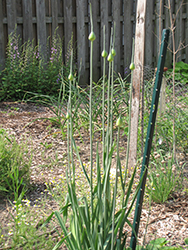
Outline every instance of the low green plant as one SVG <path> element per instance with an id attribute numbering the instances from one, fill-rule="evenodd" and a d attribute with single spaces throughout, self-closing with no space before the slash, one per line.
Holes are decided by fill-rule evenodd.
<path id="1" fill-rule="evenodd" d="M 23 143 L 18 145 L 14 137 L 9 137 L 4 129 L 1 129 L 0 132 L 0 194 L 3 196 L 8 196 L 12 197 L 16 200 L 18 199 L 19 195 L 24 193 L 29 184 L 30 172 L 30 168 L 32 159 L 32 155 L 31 154 L 28 150 L 26 144 Z"/>
<path id="2" fill-rule="evenodd" d="M 188 64 L 183 62 L 184 61 L 180 61 L 180 62 L 175 63 L 175 81 L 179 84 L 184 85 L 188 83 Z M 168 70 L 166 75 L 168 80 L 172 80 L 172 75 L 173 69 L 170 69 Z"/>
<path id="3" fill-rule="evenodd" d="M 158 238 L 154 240 L 151 240 L 146 246 L 142 246 L 138 245 L 136 248 L 136 250 L 160 250 L 158 249 L 163 250 L 183 250 L 183 248 L 181 247 L 175 246 L 177 247 L 171 246 L 167 246 L 165 245 L 169 242 L 165 239 L 167 238 Z M 186 243 L 186 238 L 185 241 Z"/>
<path id="4" fill-rule="evenodd" d="M 51 49 L 46 48 L 45 56 L 41 54 L 40 50 L 40 46 L 35 46 L 33 41 L 27 41 L 25 44 L 21 45 L 21 41 L 20 37 L 16 35 L 16 28 L 15 31 L 9 35 L 8 43 L 7 48 L 7 56 L 5 62 L 5 66 L 4 70 L 0 74 L 0 80 L 1 84 L 0 89 L 0 101 L 11 100 L 22 100 L 33 96 L 27 92 L 31 92 L 41 94 L 45 94 L 58 97 L 61 83 L 61 68 L 64 67 L 64 77 L 67 78 L 66 71 L 67 65 L 70 62 L 67 58 L 66 62 L 67 64 L 63 64 L 62 45 L 62 39 L 55 33 L 52 39 Z"/>
<path id="5" fill-rule="evenodd" d="M 12 209 L 9 210 L 9 214 L 10 218 L 8 225 L 1 226 L 0 233 L 0 247 L 3 249 L 13 249 L 17 250 L 21 249 L 25 250 L 30 249 L 43 249 L 48 250 L 52 249 L 54 244 L 56 241 L 52 236 L 55 232 L 52 225 L 48 224 L 48 228 L 43 228 L 43 230 L 38 226 L 38 222 L 41 221 L 44 216 L 42 212 L 44 204 L 42 202 L 34 201 L 34 205 L 31 206 L 31 201 L 27 199 L 22 199 L 18 201 L 14 201 L 12 205 Z M 45 239 L 48 237 L 48 240 Z"/>
<path id="6" fill-rule="evenodd" d="M 188 95 L 187 88 L 186 84 L 182 84 L 177 81 L 175 86 L 176 90 L 176 102 L 175 100 L 176 105 L 174 107 L 173 96 L 173 92 L 171 79 L 165 75 L 166 81 L 167 81 L 166 86 L 166 91 L 164 112 L 160 115 L 159 111 L 158 113 L 156 123 L 157 130 L 155 130 L 153 146 L 153 150 L 162 150 L 167 153 L 172 151 L 173 147 L 173 129 L 174 111 L 175 113 L 175 122 L 174 120 L 175 128 L 175 141 L 177 153 L 181 152 L 186 155 L 188 152 L 188 121 L 187 123 L 188 117 Z M 153 87 L 153 79 L 149 79 L 151 80 L 145 81 L 144 105 L 144 109 L 143 124 L 148 124 L 149 118 L 149 113 L 151 105 L 151 95 Z M 141 137 L 142 133 L 141 128 L 141 124 L 139 124 L 138 129 L 138 154 L 141 158 L 140 150 L 142 143 L 142 139 Z M 146 126 L 144 126 L 144 133 L 143 138 L 147 137 L 146 136 Z"/>
<path id="7" fill-rule="evenodd" d="M 179 166 L 174 160 L 174 158 L 170 155 L 163 155 L 163 151 L 157 151 L 153 156 L 150 163 L 149 167 L 148 180 L 147 184 L 146 189 L 151 195 L 152 200 L 157 203 L 162 203 L 168 200 L 174 191 L 181 188 L 182 178 L 182 172 L 183 166 Z"/>

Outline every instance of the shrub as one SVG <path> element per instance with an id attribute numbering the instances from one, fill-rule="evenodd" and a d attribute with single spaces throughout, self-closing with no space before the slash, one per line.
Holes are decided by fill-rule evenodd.
<path id="1" fill-rule="evenodd" d="M 59 36 L 55 33 L 52 39 L 52 45 L 50 49 L 46 48 L 46 57 L 40 53 L 40 46 L 34 46 L 34 42 L 29 41 L 22 45 L 19 36 L 16 35 L 16 29 L 15 32 L 10 34 L 8 43 L 7 48 L 7 57 L 5 62 L 5 66 L 4 70 L 0 74 L 0 79 L 1 83 L 0 90 L 0 101 L 9 100 L 23 100 L 27 94 L 27 98 L 31 97 L 33 93 L 46 94 L 57 97 L 59 93 L 61 83 L 60 78 L 61 80 L 60 74 L 61 76 L 62 66 L 64 69 L 64 78 L 67 79 L 67 72 L 66 68 L 67 66 L 63 64 L 62 47 L 62 41 Z M 70 62 L 67 58 L 67 64 Z"/>

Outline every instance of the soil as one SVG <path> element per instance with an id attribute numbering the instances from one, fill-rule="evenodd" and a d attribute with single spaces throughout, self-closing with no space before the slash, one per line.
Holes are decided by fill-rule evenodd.
<path id="1" fill-rule="evenodd" d="M 66 138 L 62 136 L 60 129 L 55 122 L 52 122 L 47 119 L 39 119 L 44 118 L 54 117 L 52 111 L 43 106 L 29 103 L 0 102 L 0 115 L 1 127 L 6 129 L 9 134 L 13 134 L 18 142 L 19 143 L 23 140 L 28 142 L 28 147 L 32 148 L 33 156 L 31 171 L 31 184 L 36 187 L 28 195 L 32 205 L 36 199 L 40 199 L 46 187 L 45 182 L 52 182 L 54 177 L 57 177 L 65 173 L 65 168 L 67 152 L 66 144 Z M 140 225 L 139 234 L 139 241 L 142 242 L 144 237 L 149 213 L 149 218 L 147 230 L 146 243 L 155 238 L 164 237 L 169 241 L 169 245 L 185 247 L 184 239 L 188 237 L 188 191 L 180 191 L 174 194 L 173 197 L 163 204 L 152 203 L 150 210 L 147 202 L 144 203 Z M 75 139 L 76 143 L 79 147 L 81 157 L 84 162 L 88 162 L 90 153 L 89 146 L 89 136 L 85 130 L 81 128 L 79 133 L 75 134 Z M 0 224 L 7 224 L 9 217 L 9 207 L 7 199 L 3 199 L 0 203 Z M 120 155 L 122 162 L 125 162 L 125 156 L 126 140 L 125 136 L 121 136 L 120 147 L 121 150 Z M 57 204 L 51 200 L 48 204 L 49 211 L 57 208 Z M 95 135 L 94 144 L 100 141 L 100 135 L 99 133 Z M 188 178 L 188 165 L 187 162 L 184 171 L 185 177 Z M 184 188 L 188 190 L 188 184 L 185 178 Z M 99 142 L 99 152 L 101 145 Z M 183 158 L 184 163 L 187 158 Z"/>

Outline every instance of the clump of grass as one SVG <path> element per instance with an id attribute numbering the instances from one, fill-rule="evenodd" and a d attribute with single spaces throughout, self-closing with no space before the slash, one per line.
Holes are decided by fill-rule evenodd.
<path id="1" fill-rule="evenodd" d="M 0 132 L 0 186 L 0 193 L 3 197 L 4 196 L 14 197 L 15 200 L 18 200 L 18 198 L 21 193 L 25 193 L 26 190 L 29 185 L 30 179 L 30 168 L 32 160 L 32 156 L 27 147 L 25 143 L 19 144 L 18 145 L 14 137 L 9 137 L 4 129 L 1 129 Z"/>
<path id="2" fill-rule="evenodd" d="M 54 225 L 48 225 L 48 228 L 43 228 L 42 231 L 39 223 L 44 220 L 45 216 L 43 212 L 45 205 L 42 200 L 40 203 L 37 199 L 32 206 L 31 201 L 27 199 L 23 199 L 18 201 L 14 201 L 10 210 L 9 208 L 9 215 L 10 219 L 7 225 L 0 229 L 0 247 L 3 249 L 24 249 L 22 250 L 31 249 L 44 249 L 48 250 L 52 249 L 54 244 L 56 243 L 56 239 L 52 235 L 57 232 L 54 229 Z M 45 239 L 48 237 L 48 240 Z"/>
<path id="3" fill-rule="evenodd" d="M 63 40 L 55 33 L 52 39 L 51 48 L 46 48 L 46 52 L 45 56 L 40 53 L 40 49 L 38 45 L 36 46 L 34 45 L 34 41 L 27 41 L 25 44 L 21 45 L 20 37 L 16 35 L 16 28 L 15 31 L 9 35 L 7 47 L 7 56 L 5 62 L 5 66 L 4 70 L 0 74 L 0 83 L 1 81 L 0 90 L 0 100 L 22 100 L 33 96 L 32 95 L 31 92 L 45 95 L 49 95 L 53 96 L 58 97 L 61 83 L 61 68 L 64 67 L 64 76 L 67 81 L 68 76 L 67 73 L 67 67 L 69 68 L 69 60 L 70 55 L 66 55 L 67 59 L 65 64 L 63 63 L 62 46 Z"/>
<path id="4" fill-rule="evenodd" d="M 151 195 L 152 200 L 157 203 L 163 203 L 169 199 L 173 194 L 173 192 L 178 190 L 182 188 L 182 179 L 183 163 L 177 164 L 174 159 L 172 155 L 166 154 L 168 155 L 163 155 L 163 151 L 157 151 L 154 155 L 149 168 L 148 181 L 146 189 Z"/>

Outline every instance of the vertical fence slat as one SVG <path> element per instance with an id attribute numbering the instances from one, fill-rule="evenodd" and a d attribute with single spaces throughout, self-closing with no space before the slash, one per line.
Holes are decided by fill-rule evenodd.
<path id="1" fill-rule="evenodd" d="M 40 50 L 44 57 L 45 57 L 46 53 L 45 54 L 46 48 L 46 42 L 47 37 L 46 36 L 46 27 L 45 10 L 45 0 L 36 0 L 36 6 L 37 24 L 37 38 L 39 42 L 40 48 Z"/>
<path id="2" fill-rule="evenodd" d="M 8 0 L 6 1 L 7 5 L 7 14 L 8 30 L 8 34 L 11 34 L 9 33 L 14 32 L 15 26 L 17 24 L 16 15 L 16 0 Z"/>
<path id="3" fill-rule="evenodd" d="M 172 61 L 172 52 L 171 54 L 172 48 L 172 37 L 170 34 L 168 46 L 169 50 L 167 50 L 166 58 L 165 62 L 165 66 L 169 68 L 171 67 Z M 165 5 L 166 7 L 164 9 L 164 28 L 170 28 L 171 24 L 170 23 L 170 19 L 168 7 L 168 0 L 165 1 Z"/>
<path id="4" fill-rule="evenodd" d="M 72 25 L 72 2 L 70 1 L 64 0 L 64 46 L 65 44 L 64 49 L 64 51 L 65 55 L 68 51 L 67 52 L 69 42 L 70 42 L 73 30 Z M 79 18 L 79 15 L 78 16 Z"/>
<path id="5" fill-rule="evenodd" d="M 57 0 L 52 0 L 54 1 L 51 1 L 52 17 L 52 34 L 53 36 L 56 29 L 58 26 L 58 5 Z"/>
<path id="6" fill-rule="evenodd" d="M 103 51 L 103 28 L 105 25 L 105 49 L 108 53 L 109 51 L 109 42 L 110 32 L 109 27 L 108 12 L 109 2 L 108 0 L 104 0 L 100 2 L 100 9 L 101 17 L 100 15 L 101 21 L 101 47 Z M 102 66 L 103 64 L 101 59 L 101 61 L 101 68 L 104 66 Z M 107 63 L 106 64 L 107 66 Z M 106 68 L 107 70 L 107 67 Z"/>
<path id="7" fill-rule="evenodd" d="M 79 83 L 81 86 L 85 86 L 87 84 L 87 80 L 84 73 L 85 73 L 86 65 L 86 50 L 85 43 L 86 43 L 85 39 L 87 39 L 85 36 L 85 13 L 84 8 L 87 8 L 87 5 L 86 5 L 84 0 L 81 0 L 77 1 L 77 10 L 76 8 L 77 16 L 77 35 L 78 53 L 78 66 L 80 70 L 80 79 Z"/>
<path id="8" fill-rule="evenodd" d="M 185 45 L 187 45 L 188 43 L 188 4 L 186 4 L 186 13 L 187 13 L 186 17 L 185 32 Z M 185 62 L 188 63 L 188 45 L 185 49 Z"/>
<path id="9" fill-rule="evenodd" d="M 115 45 L 116 55 L 114 59 L 114 69 L 117 73 L 120 72 L 121 64 L 121 37 L 122 39 L 121 32 L 121 23 L 120 19 L 121 11 L 120 13 L 121 1 L 119 0 L 115 0 L 117 1 L 112 1 L 113 20 L 116 24 L 115 35 Z"/>
<path id="10" fill-rule="evenodd" d="M 176 59 L 177 61 L 181 61 L 182 59 L 182 50 L 179 50 L 178 52 L 179 45 L 183 42 L 182 39 L 182 10 L 181 3 L 182 5 L 182 1 L 183 0 L 179 1 L 176 0 L 175 3 L 175 15 L 177 15 L 176 18 L 176 22 L 175 27 L 176 25 L 175 34 L 175 41 L 177 53 L 176 55 Z"/>
<path id="11" fill-rule="evenodd" d="M 23 41 L 25 42 L 29 40 L 32 40 L 33 38 L 33 31 L 32 14 L 32 0 L 23 0 Z"/>
<path id="12" fill-rule="evenodd" d="M 124 67 L 129 67 L 131 60 L 132 43 L 133 33 L 133 24 L 131 19 L 132 9 L 132 1 L 126 0 L 124 2 Z"/>
<path id="13" fill-rule="evenodd" d="M 160 28 L 160 24 L 162 25 L 161 19 L 162 20 L 160 16 L 160 0 L 157 0 L 156 3 L 156 20 L 155 18 L 156 22 L 156 35 L 155 33 L 157 42 L 156 45 L 157 43 L 157 49 L 156 47 L 157 51 L 157 57 L 158 59 L 160 44 L 160 40 L 161 34 L 158 33 L 161 32 L 162 30 L 161 31 L 159 30 Z"/>
<path id="14" fill-rule="evenodd" d="M 0 0 L 0 70 L 2 70 L 4 66 L 5 50 L 4 39 L 3 22 L 3 15 L 2 4 L 2 0 Z"/>
<path id="15" fill-rule="evenodd" d="M 153 1 L 147 1 L 146 11 L 146 15 L 145 32 L 145 65 L 150 66 L 152 66 L 153 62 Z"/>
<path id="16" fill-rule="evenodd" d="M 99 3 L 98 0 L 91 0 L 92 9 L 93 25 L 93 29 L 96 36 L 96 39 L 93 44 L 93 51 L 94 49 L 93 58 L 93 79 L 95 82 L 99 80 L 100 76 L 99 65 L 98 65 L 100 58 L 100 51 L 99 47 L 100 35 L 98 23 L 98 15 L 97 10 L 99 6 L 98 7 Z"/>

